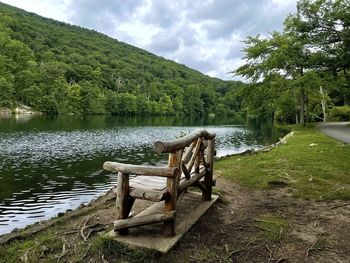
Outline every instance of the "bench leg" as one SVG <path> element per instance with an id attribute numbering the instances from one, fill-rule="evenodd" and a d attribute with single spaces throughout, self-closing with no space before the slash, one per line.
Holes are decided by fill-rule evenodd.
<path id="1" fill-rule="evenodd" d="M 119 172 L 118 174 L 118 178 L 116 196 L 116 218 L 117 220 L 122 219 L 126 219 L 128 216 L 130 211 L 133 204 L 133 200 L 130 199 L 129 192 L 129 176 L 130 175 Z M 123 229 L 118 231 L 120 235 L 124 235 L 128 234 L 128 229 Z"/>
<path id="2" fill-rule="evenodd" d="M 177 187 L 180 174 L 178 174 L 174 177 L 169 177 L 167 178 L 167 182 L 166 184 L 167 190 L 170 194 L 170 198 L 169 199 L 165 201 L 165 206 L 164 210 L 165 212 L 169 212 L 175 210 L 176 210 L 177 191 Z M 163 230 L 163 234 L 166 236 L 174 236 L 175 234 L 175 220 L 171 220 L 171 221 L 164 222 Z M 169 167 L 180 167 L 179 162 L 180 164 L 181 158 L 181 153 L 177 152 L 178 153 L 170 153 L 169 155 L 169 159 L 168 163 Z"/>
<path id="3" fill-rule="evenodd" d="M 167 190 L 168 190 L 170 194 L 170 198 L 169 199 L 165 201 L 165 206 L 164 210 L 165 212 L 169 212 L 175 210 L 176 208 L 176 197 L 174 193 L 176 193 L 175 188 L 176 182 L 176 178 L 168 178 L 167 181 Z M 163 235 L 168 236 L 174 236 L 175 234 L 175 221 L 173 220 L 169 221 L 164 222 L 163 231 Z"/>
<path id="4" fill-rule="evenodd" d="M 207 165 L 208 165 L 207 172 L 204 178 L 204 184 L 207 190 L 202 192 L 202 199 L 206 201 L 210 201 L 211 199 L 212 190 L 213 182 L 213 166 L 214 146 L 214 139 L 210 140 L 208 140 L 208 144 Z"/>

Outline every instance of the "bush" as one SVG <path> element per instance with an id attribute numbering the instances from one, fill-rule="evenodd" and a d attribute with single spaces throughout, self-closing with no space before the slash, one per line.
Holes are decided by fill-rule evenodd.
<path id="1" fill-rule="evenodd" d="M 350 119 L 350 106 L 336 106 L 331 109 L 329 113 L 329 120 L 334 121 L 349 121 Z"/>

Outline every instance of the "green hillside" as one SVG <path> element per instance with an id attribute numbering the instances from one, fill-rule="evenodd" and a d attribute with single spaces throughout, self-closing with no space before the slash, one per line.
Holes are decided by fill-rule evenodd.
<path id="1" fill-rule="evenodd" d="M 86 29 L 49 19 L 0 3 L 0 107 L 13 107 L 20 103 L 49 114 L 158 114 L 200 114 L 212 112 L 219 113 L 229 112 L 230 102 L 226 102 L 222 95 L 241 83 L 227 82 L 204 75 L 197 71 L 111 38 L 95 31 Z"/>

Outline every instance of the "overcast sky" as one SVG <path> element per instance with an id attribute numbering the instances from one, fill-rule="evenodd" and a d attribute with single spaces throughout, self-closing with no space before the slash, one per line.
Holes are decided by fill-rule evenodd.
<path id="1" fill-rule="evenodd" d="M 161 0 L 29 0 L 0 0 L 5 3 L 51 18 L 99 31 L 119 40 L 144 49 L 156 54 L 186 65 L 211 76 L 223 79 L 238 79 L 227 72 L 231 71 L 243 63 L 241 51 L 243 47 L 242 41 L 249 35 L 266 34 L 275 30 L 281 30 L 283 26 L 283 21 L 288 13 L 294 13 L 296 9 L 296 0 Z"/>

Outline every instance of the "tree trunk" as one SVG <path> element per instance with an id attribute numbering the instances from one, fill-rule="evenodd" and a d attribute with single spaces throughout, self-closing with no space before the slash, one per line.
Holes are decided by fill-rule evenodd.
<path id="1" fill-rule="evenodd" d="M 321 102 L 322 109 L 323 115 L 323 122 L 324 122 L 328 121 L 325 119 L 327 119 L 326 110 L 326 103 L 325 96 L 322 86 L 320 86 Z"/>
<path id="2" fill-rule="evenodd" d="M 298 112 L 299 110 L 297 104 L 297 100 L 295 88 L 294 86 L 293 90 L 293 94 L 295 106 L 295 121 L 298 126 L 299 124 L 299 117 Z"/>
<path id="3" fill-rule="evenodd" d="M 295 120 L 297 125 L 301 124 L 299 123 L 299 119 L 298 112 L 296 112 L 295 115 Z"/>
<path id="4" fill-rule="evenodd" d="M 305 126 L 305 92 L 304 88 L 301 88 L 300 97 L 300 124 L 301 126 Z"/>

